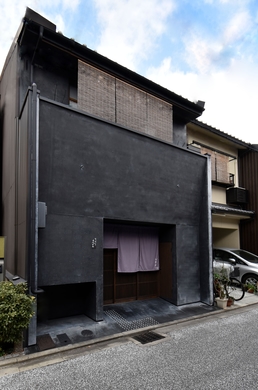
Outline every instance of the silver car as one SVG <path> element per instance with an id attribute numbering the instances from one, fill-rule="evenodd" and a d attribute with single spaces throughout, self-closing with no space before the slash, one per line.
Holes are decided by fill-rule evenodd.
<path id="1" fill-rule="evenodd" d="M 220 262 L 230 263 L 230 264 L 239 268 L 240 274 L 236 279 L 240 280 L 244 284 L 250 284 L 257 285 L 258 279 L 258 256 L 247 251 L 241 249 L 223 248 L 213 248 L 213 260 Z"/>

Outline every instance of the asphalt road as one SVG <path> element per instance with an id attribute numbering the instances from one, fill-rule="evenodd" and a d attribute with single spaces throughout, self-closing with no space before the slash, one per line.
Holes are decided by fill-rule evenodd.
<path id="1" fill-rule="evenodd" d="M 258 304 L 245 310 L 232 312 L 228 316 L 222 312 L 211 317 L 157 329 L 156 333 L 162 333 L 167 336 L 161 341 L 144 345 L 138 344 L 130 339 L 127 339 L 86 352 L 81 356 L 59 363 L 33 369 L 0 378 L 0 388 L 5 390 L 36 389 L 44 390 L 89 389 L 180 389 L 206 389 L 258 389 Z"/>

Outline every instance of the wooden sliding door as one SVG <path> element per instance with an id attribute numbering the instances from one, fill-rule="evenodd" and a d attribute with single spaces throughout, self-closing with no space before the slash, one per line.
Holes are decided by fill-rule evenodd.
<path id="1" fill-rule="evenodd" d="M 159 296 L 159 271 L 155 271 L 131 273 L 117 273 L 117 249 L 104 249 L 104 304 L 122 302 L 152 298 Z"/>

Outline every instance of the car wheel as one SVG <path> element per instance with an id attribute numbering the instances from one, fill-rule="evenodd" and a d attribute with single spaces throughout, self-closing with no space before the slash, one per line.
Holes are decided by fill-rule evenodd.
<path id="1" fill-rule="evenodd" d="M 256 286 L 256 285 L 258 281 L 258 276 L 254 275 L 247 275 L 243 277 L 243 284 L 251 284 Z"/>

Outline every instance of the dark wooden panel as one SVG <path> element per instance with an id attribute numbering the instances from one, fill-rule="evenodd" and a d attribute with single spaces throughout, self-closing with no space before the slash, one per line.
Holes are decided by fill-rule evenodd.
<path id="1" fill-rule="evenodd" d="M 159 245 L 160 267 L 160 296 L 166 299 L 172 300 L 172 244 L 169 242 L 163 242 Z"/>
<path id="2" fill-rule="evenodd" d="M 146 299 L 159 296 L 159 272 L 157 271 L 153 271 L 149 272 L 142 272 L 138 273 L 138 299 Z"/>
<path id="3" fill-rule="evenodd" d="M 117 273 L 116 271 L 115 280 L 115 302 L 128 301 L 137 299 L 137 280 L 136 273 Z"/>
<path id="4" fill-rule="evenodd" d="M 117 273 L 117 250 L 113 249 L 104 249 L 104 304 L 136 300 L 152 298 L 159 296 L 159 271 L 142 272 L 134 273 Z"/>
<path id="5" fill-rule="evenodd" d="M 116 259 L 117 258 L 116 254 L 117 254 L 116 250 L 110 249 L 105 249 L 104 252 L 104 259 L 103 282 L 104 300 L 104 304 L 111 303 L 115 302 L 114 301 L 114 278 Z"/>

